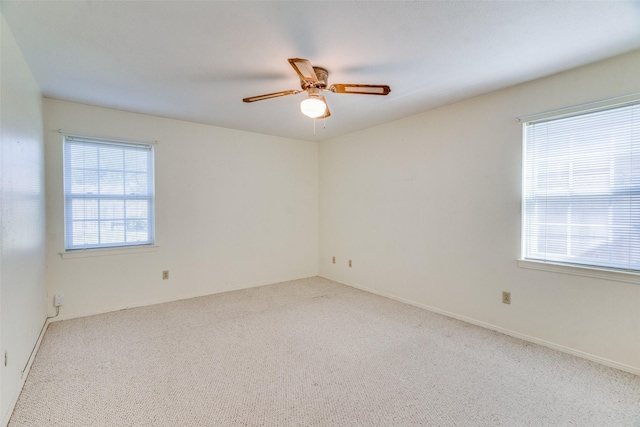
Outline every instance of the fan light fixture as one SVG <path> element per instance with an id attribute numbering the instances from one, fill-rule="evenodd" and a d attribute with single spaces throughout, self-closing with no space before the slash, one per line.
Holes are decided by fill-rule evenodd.
<path id="1" fill-rule="evenodd" d="M 313 96 L 309 96 L 308 98 L 303 100 L 300 105 L 301 112 L 305 115 L 311 118 L 317 118 L 323 116 L 325 113 L 327 108 L 326 104 L 322 100 L 317 97 Z"/>
<path id="2" fill-rule="evenodd" d="M 301 90 L 294 89 L 245 98 L 242 102 L 249 103 L 279 97 L 298 94 L 307 91 L 308 97 L 301 102 L 300 107 L 302 113 L 311 118 L 326 118 L 332 116 L 326 100 L 320 93 L 324 91 L 328 91 L 339 94 L 388 95 L 392 89 L 387 85 L 351 84 L 335 84 L 328 86 L 327 81 L 329 73 L 325 68 L 313 66 L 309 60 L 300 58 L 290 58 L 288 61 L 300 79 L 300 84 Z"/>

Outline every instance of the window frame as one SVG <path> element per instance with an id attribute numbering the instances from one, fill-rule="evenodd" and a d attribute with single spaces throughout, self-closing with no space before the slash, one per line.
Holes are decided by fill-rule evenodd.
<path id="1" fill-rule="evenodd" d="M 131 253 L 157 248 L 155 244 L 155 152 L 153 144 L 94 137 L 86 137 L 74 135 L 63 135 L 63 206 L 64 252 L 60 254 L 64 258 L 73 258 L 81 254 L 106 255 L 112 254 L 116 251 L 124 251 Z M 147 181 L 146 190 L 147 194 L 91 194 L 71 193 L 71 168 L 70 164 L 71 158 L 70 147 L 73 143 L 110 147 L 128 147 L 134 150 L 143 150 L 147 153 L 145 174 Z M 137 200 L 147 201 L 147 214 L 144 219 L 147 223 L 148 240 L 126 242 L 126 230 L 128 218 L 125 212 L 122 218 L 124 230 L 124 241 L 113 243 L 81 244 L 73 245 L 73 230 L 70 225 L 73 221 L 71 203 L 75 200 L 88 200 L 86 199 L 122 201 L 126 205 L 126 201 Z M 109 170 L 98 165 L 94 169 L 99 175 L 100 171 Z M 98 213 L 98 230 L 101 220 Z M 121 173 L 126 174 L 124 165 Z"/>
<path id="2" fill-rule="evenodd" d="M 623 269 L 601 265 L 593 265 L 554 260 L 544 260 L 532 258 L 526 258 L 527 252 L 527 205 L 527 131 L 530 124 L 547 122 L 559 119 L 579 116 L 636 105 L 640 105 L 640 93 L 597 102 L 584 104 L 529 116 L 517 118 L 517 121 L 522 123 L 522 177 L 521 181 L 522 187 L 521 201 L 522 205 L 521 212 L 521 240 L 520 257 L 517 261 L 519 266 L 523 268 L 590 277 L 640 284 L 640 270 L 630 269 Z"/>

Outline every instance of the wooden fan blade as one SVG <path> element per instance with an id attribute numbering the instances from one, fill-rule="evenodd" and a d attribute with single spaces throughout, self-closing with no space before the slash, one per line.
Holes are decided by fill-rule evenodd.
<path id="1" fill-rule="evenodd" d="M 244 97 L 243 102 L 248 103 L 263 100 L 282 96 L 298 94 L 302 91 L 296 90 L 287 90 L 289 91 L 285 91 L 267 94 L 251 97 L 245 98 Z"/>
<path id="2" fill-rule="evenodd" d="M 320 99 L 324 102 L 326 106 L 326 110 L 325 114 L 317 118 L 321 119 L 326 118 L 331 116 L 330 110 L 328 106 L 328 104 L 324 96 L 319 96 Z"/>
<path id="3" fill-rule="evenodd" d="M 391 91 L 390 87 L 386 85 L 377 85 L 355 84 L 335 84 L 330 87 L 330 91 L 337 93 L 362 94 L 371 95 L 388 95 Z"/>
<path id="4" fill-rule="evenodd" d="M 299 76 L 301 80 L 310 83 L 317 83 L 318 79 L 316 74 L 311 63 L 307 59 L 295 58 L 287 59 L 291 65 Z"/>

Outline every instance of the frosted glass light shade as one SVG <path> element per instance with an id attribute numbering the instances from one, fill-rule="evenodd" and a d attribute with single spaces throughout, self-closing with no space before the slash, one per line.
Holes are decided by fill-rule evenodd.
<path id="1" fill-rule="evenodd" d="M 317 98 L 313 97 L 309 97 L 301 102 L 300 107 L 302 113 L 307 116 L 312 118 L 316 118 L 320 117 L 324 115 L 326 111 L 326 104 L 321 100 Z"/>

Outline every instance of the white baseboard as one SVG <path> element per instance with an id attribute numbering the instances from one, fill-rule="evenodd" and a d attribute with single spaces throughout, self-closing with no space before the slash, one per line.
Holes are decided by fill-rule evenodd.
<path id="1" fill-rule="evenodd" d="M 42 341 L 50 323 L 52 322 L 53 318 L 47 318 L 33 350 L 32 355 L 25 368 L 21 373 L 20 383 L 10 402 L 6 412 L 3 416 L 1 427 L 6 427 L 9 422 L 22 390 L 34 361 Z"/>
<path id="2" fill-rule="evenodd" d="M 109 313 L 124 310 L 161 304 L 185 300 L 213 295 L 221 293 L 230 292 L 264 286 L 272 284 L 304 279 L 309 277 L 304 277 L 300 278 L 283 280 L 279 282 L 275 282 L 263 284 L 254 284 L 234 287 L 214 292 L 197 293 L 181 295 L 177 297 L 172 297 L 155 299 L 138 302 L 131 304 L 127 304 L 112 306 L 95 310 L 65 314 L 62 306 L 59 315 L 51 319 L 51 322 L 55 322 Z"/>
<path id="3" fill-rule="evenodd" d="M 50 321 L 54 322 L 103 314 L 124 310 L 173 302 L 195 298 L 212 295 L 212 293 L 205 293 L 203 294 L 184 295 L 177 298 L 163 298 L 143 301 L 132 304 L 119 305 L 88 311 L 78 312 L 67 314 L 63 314 L 61 309 L 61 314 Z M 221 293 L 244 289 L 247 289 L 243 287 L 239 288 L 226 290 L 213 293 Z"/>
<path id="4" fill-rule="evenodd" d="M 124 310 L 155 305 L 184 300 L 210 295 L 211 294 L 195 294 L 193 295 L 188 295 L 177 298 L 165 298 L 142 301 L 132 304 L 117 305 L 98 309 L 79 312 L 75 312 L 68 314 L 62 313 L 54 319 L 51 322 L 55 322 L 74 319 L 109 313 Z"/>
<path id="5" fill-rule="evenodd" d="M 540 345 L 598 363 L 613 368 L 637 375 L 640 375 L 640 368 L 624 364 L 608 359 L 578 350 L 534 337 L 491 324 L 454 313 L 443 310 L 384 292 L 377 291 L 363 286 L 341 282 L 333 279 L 327 278 L 328 279 L 368 292 L 411 305 L 439 314 L 475 325 L 529 342 Z"/>

